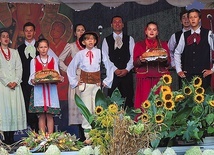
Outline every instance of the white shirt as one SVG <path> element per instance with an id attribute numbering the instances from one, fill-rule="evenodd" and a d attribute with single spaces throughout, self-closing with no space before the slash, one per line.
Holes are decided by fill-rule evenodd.
<path id="1" fill-rule="evenodd" d="M 87 72 L 95 72 L 100 71 L 101 59 L 101 53 L 100 49 L 94 47 L 93 49 L 89 50 L 86 47 L 85 49 L 78 52 L 74 57 L 71 62 L 68 66 L 67 71 L 69 82 L 72 88 L 75 88 L 78 84 L 78 77 L 76 74 L 76 70 L 79 68 L 84 71 Z M 107 60 L 107 56 L 104 54 L 102 54 L 103 59 L 102 59 L 105 66 L 106 70 L 107 77 L 103 80 L 103 82 L 106 86 L 110 88 L 112 84 L 113 78 L 113 69 L 111 64 L 110 61 Z M 93 55 L 92 62 L 90 65 L 89 57 L 86 56 L 88 51 L 92 51 Z"/>
<path id="2" fill-rule="evenodd" d="M 126 69 L 126 70 L 130 71 L 134 66 L 133 65 L 133 51 L 135 43 L 133 38 L 130 36 L 129 42 L 129 46 L 130 58 L 127 64 Z M 105 37 L 102 44 L 102 54 L 103 52 L 106 56 L 107 54 L 107 59 L 110 60 L 109 57 L 109 48 Z M 112 62 L 111 64 L 113 68 L 113 72 L 114 71 L 117 69 L 118 69 Z M 113 38 L 115 39 L 118 35 L 114 32 L 113 33 Z M 124 33 L 120 33 L 119 35 L 122 39 L 123 34 Z"/>
<path id="3" fill-rule="evenodd" d="M 176 69 L 177 74 L 178 73 L 182 71 L 181 64 L 181 55 L 183 52 L 185 46 L 185 42 L 184 33 L 182 33 L 182 34 L 179 41 L 178 45 L 175 50 L 174 57 Z M 213 50 L 214 50 L 214 39 L 213 37 L 214 35 L 210 30 L 207 37 L 208 37 L 208 42 L 210 46 L 210 49 Z M 201 30 L 200 28 L 202 27 L 200 27 L 195 31 L 191 29 L 191 34 L 193 34 L 195 32 L 199 34 L 200 34 Z M 212 70 L 214 69 L 214 65 L 212 69 Z"/>
<path id="4" fill-rule="evenodd" d="M 175 67 L 174 55 L 175 49 L 177 46 L 175 34 L 175 32 L 170 38 L 168 42 L 168 46 L 170 51 L 171 63 L 171 67 Z M 182 32 L 186 32 L 187 30 L 183 28 L 182 31 Z"/>

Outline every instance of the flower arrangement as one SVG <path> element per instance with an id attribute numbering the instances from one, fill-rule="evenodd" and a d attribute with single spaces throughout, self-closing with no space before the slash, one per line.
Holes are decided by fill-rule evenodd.
<path id="1" fill-rule="evenodd" d="M 124 100 L 121 95 L 118 89 L 115 89 L 111 97 L 105 97 L 103 93 L 99 89 L 95 98 L 95 105 L 96 103 L 95 113 L 93 114 L 90 113 L 85 105 L 80 98 L 76 94 L 75 97 L 76 103 L 82 113 L 88 121 L 91 124 L 92 128 L 89 132 L 90 139 L 93 146 L 99 146 L 100 154 L 105 155 L 111 154 L 112 155 L 135 154 L 142 148 L 146 148 L 149 147 L 150 142 L 156 138 L 156 133 L 152 131 L 154 127 L 150 122 L 146 124 L 141 121 L 136 122 L 132 119 L 136 114 L 134 110 L 130 109 L 124 110 L 123 104 Z"/>
<path id="2" fill-rule="evenodd" d="M 55 148 L 57 147 L 60 151 L 76 151 L 83 147 L 83 143 L 79 141 L 78 140 L 75 135 L 70 135 L 69 133 L 63 132 L 55 132 L 51 134 L 46 134 L 43 132 L 39 132 L 38 134 L 33 131 L 29 131 L 28 133 L 28 137 L 24 137 L 22 140 L 21 144 L 25 146 L 30 149 L 31 152 L 45 152 L 51 145 L 51 148 L 55 146 Z"/>
<path id="3" fill-rule="evenodd" d="M 195 76 L 190 83 L 184 80 L 183 81 L 183 85 L 181 89 L 177 91 L 171 91 L 170 84 L 172 83 L 172 79 L 170 75 L 163 75 L 159 82 L 152 88 L 147 100 L 144 102 L 142 104 L 143 113 L 141 115 L 138 119 L 140 119 L 146 123 L 150 122 L 157 125 L 154 131 L 158 132 L 158 136 L 156 140 L 152 141 L 152 147 L 156 147 L 160 144 L 161 140 L 167 139 L 171 140 L 176 137 L 180 137 L 184 141 L 188 142 L 192 140 L 201 141 L 202 137 L 206 134 L 214 134 L 214 95 L 207 92 L 201 87 L 202 81 L 201 77 Z M 167 145 L 173 145 L 168 143 Z"/>

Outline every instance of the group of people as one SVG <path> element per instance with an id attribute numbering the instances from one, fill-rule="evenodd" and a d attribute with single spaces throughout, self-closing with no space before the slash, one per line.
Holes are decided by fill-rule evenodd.
<path id="1" fill-rule="evenodd" d="M 111 23 L 113 33 L 105 38 L 102 43 L 102 50 L 97 48 L 99 37 L 96 32 L 86 31 L 84 24 L 77 24 L 74 29 L 74 33 L 76 37 L 76 41 L 72 43 L 68 43 L 57 59 L 49 47 L 48 39 L 41 39 L 36 42 L 34 38 L 35 32 L 35 26 L 31 23 L 26 23 L 23 28 L 26 40 L 24 44 L 19 47 L 17 51 L 8 47 L 9 43 L 9 33 L 5 30 L 0 32 L 1 53 L 0 56 L 0 86 L 1 95 L 0 104 L 4 107 L 0 109 L 0 130 L 4 131 L 5 143 L 12 143 L 11 135 L 17 130 L 25 129 L 27 122 L 32 129 L 50 133 L 54 132 L 53 127 L 54 123 L 52 115 L 60 113 L 60 108 L 56 84 L 36 84 L 34 80 L 35 76 L 35 72 L 45 69 L 53 69 L 60 73 L 59 70 L 66 72 L 69 80 L 68 102 L 69 110 L 69 125 L 76 124 L 81 124 L 86 141 L 89 137 L 88 132 L 92 128 L 87 121 L 80 113 L 74 99 L 74 94 L 78 94 L 89 110 L 92 114 L 95 109 L 95 97 L 97 90 L 103 87 L 108 88 L 108 96 L 110 96 L 117 87 L 125 99 L 125 107 L 141 108 L 141 105 L 147 98 L 151 89 L 159 80 L 165 74 L 170 74 L 169 69 L 171 67 L 175 69 L 179 78 L 185 78 L 189 81 L 196 75 L 202 78 L 204 89 L 208 88 L 211 83 L 211 75 L 214 71 L 214 67 L 211 64 L 211 51 L 214 50 L 214 37 L 211 31 L 201 27 L 201 14 L 199 10 L 193 9 L 180 13 L 180 18 L 183 29 L 173 34 L 168 42 L 160 41 L 159 34 L 158 24 L 152 21 L 148 23 L 145 28 L 145 39 L 136 43 L 132 37 L 123 33 L 124 22 L 121 16 L 113 16 Z M 152 49 L 164 49 L 167 54 L 167 58 L 151 59 L 146 59 L 143 54 Z M 106 69 L 106 78 L 102 80 L 100 73 L 102 61 Z M 69 65 L 65 64 L 66 57 L 73 57 Z M 136 86 L 134 91 L 133 71 L 136 73 Z M 25 111 L 27 111 L 27 120 L 26 115 Z"/>

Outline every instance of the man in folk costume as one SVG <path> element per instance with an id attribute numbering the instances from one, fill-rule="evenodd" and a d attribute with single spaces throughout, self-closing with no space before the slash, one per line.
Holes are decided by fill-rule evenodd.
<path id="1" fill-rule="evenodd" d="M 133 98 L 134 94 L 133 87 L 133 76 L 132 72 L 133 64 L 133 53 L 134 43 L 135 45 L 134 39 L 130 36 L 124 34 L 122 30 L 123 30 L 124 25 L 122 17 L 118 16 L 114 16 L 112 19 L 111 24 L 112 30 L 113 28 L 113 33 L 109 36 L 105 38 L 104 39 L 102 45 L 102 52 L 108 55 L 114 69 L 114 76 L 113 83 L 111 89 L 108 90 L 108 95 L 109 97 L 118 86 L 118 88 L 124 98 L 126 98 L 125 105 L 129 107 L 133 107 Z"/>
<path id="2" fill-rule="evenodd" d="M 201 12 L 196 9 L 192 9 L 188 11 L 188 17 L 190 22 L 191 28 L 189 31 L 185 32 L 182 34 L 178 45 L 176 49 L 175 50 L 174 58 L 175 60 L 176 70 L 178 74 L 181 78 L 185 78 L 189 81 L 191 81 L 194 76 L 200 76 L 202 79 L 202 85 L 205 89 L 211 86 L 211 73 L 212 75 L 214 71 L 214 67 L 211 64 L 211 50 L 214 50 L 214 36 L 213 34 L 210 30 L 202 28 L 200 23 L 201 21 Z M 182 60 L 181 58 L 182 55 Z"/>

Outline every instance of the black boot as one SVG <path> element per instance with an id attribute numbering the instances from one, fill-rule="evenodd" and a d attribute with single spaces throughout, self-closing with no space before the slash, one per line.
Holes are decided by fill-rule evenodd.
<path id="1" fill-rule="evenodd" d="M 3 142 L 8 145 L 10 145 L 10 142 L 9 131 L 4 131 L 3 134 L 4 134 L 4 138 Z"/>
<path id="2" fill-rule="evenodd" d="M 9 143 L 12 144 L 14 143 L 14 131 L 9 131 Z"/>
<path id="3" fill-rule="evenodd" d="M 86 139 L 84 135 L 84 130 L 81 125 L 82 124 L 78 125 L 79 131 L 79 140 L 82 142 L 84 142 Z"/>

